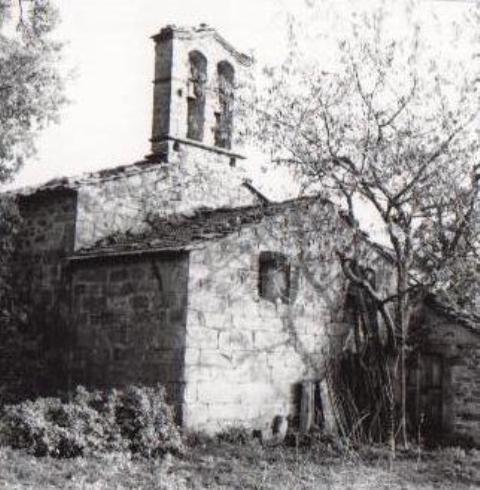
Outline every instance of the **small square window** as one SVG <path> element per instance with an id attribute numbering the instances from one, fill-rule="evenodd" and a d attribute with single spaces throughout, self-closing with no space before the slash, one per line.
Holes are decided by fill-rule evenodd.
<path id="1" fill-rule="evenodd" d="M 284 254 L 273 252 L 261 252 L 259 260 L 259 293 L 260 297 L 270 301 L 275 302 L 279 299 L 284 303 L 288 303 L 290 298 L 290 264 L 288 259 Z"/>

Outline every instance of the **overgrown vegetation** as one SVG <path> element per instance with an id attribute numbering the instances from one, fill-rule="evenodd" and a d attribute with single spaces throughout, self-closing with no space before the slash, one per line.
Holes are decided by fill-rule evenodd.
<path id="1" fill-rule="evenodd" d="M 1 0 L 0 5 L 0 184 L 11 178 L 25 162 L 26 158 L 31 157 L 35 152 L 35 142 L 39 132 L 48 124 L 57 119 L 59 109 L 65 101 L 64 92 L 64 78 L 59 69 L 59 61 L 62 48 L 62 44 L 53 38 L 52 34 L 58 21 L 58 13 L 50 0 Z"/>
<path id="2" fill-rule="evenodd" d="M 60 109 L 65 102 L 64 91 L 64 78 L 58 64 L 63 46 L 52 35 L 58 22 L 58 13 L 50 0 L 0 0 L 0 187 L 11 180 L 28 158 L 35 154 L 35 141 L 42 129 L 57 118 Z M 17 234 L 22 223 L 15 200 L 4 194 L 0 194 L 0 406 L 6 402 L 12 402 L 35 393 L 35 376 L 42 370 L 41 347 L 43 332 L 37 332 L 34 325 L 27 317 L 27 308 L 22 303 L 14 286 L 15 272 L 12 267 Z"/>
<path id="3" fill-rule="evenodd" d="M 133 386 L 123 391 L 115 390 L 89 392 L 80 387 L 70 401 L 64 402 L 56 398 L 43 398 L 5 407 L 0 418 L 0 487 L 31 486 L 38 488 L 83 488 L 91 486 L 102 488 L 288 488 L 414 488 L 469 488 L 480 483 L 480 451 L 455 448 L 427 451 L 419 447 L 399 454 L 394 465 L 390 465 L 388 449 L 384 446 L 365 446 L 350 440 L 336 439 L 315 431 L 305 436 L 288 437 L 284 443 L 271 444 L 256 437 L 254 432 L 235 426 L 215 436 L 198 433 L 181 434 L 174 423 L 172 411 L 166 402 L 163 388 L 146 388 Z"/>
<path id="4" fill-rule="evenodd" d="M 374 399 L 367 406 L 367 416 L 363 417 L 362 399 L 355 401 L 362 408 L 349 425 L 362 424 L 364 434 L 371 433 L 371 416 L 380 415 L 379 429 L 373 432 L 377 440 L 389 440 L 394 453 L 397 433 L 404 447 L 408 445 L 406 372 L 413 312 L 425 296 L 433 293 L 458 305 L 472 305 L 480 283 L 480 255 L 479 228 L 480 184 L 478 122 L 480 113 L 478 52 L 480 45 L 478 32 L 479 7 L 473 4 L 457 23 L 449 18 L 437 23 L 435 7 L 428 9 L 427 2 L 381 0 L 360 5 L 356 2 L 307 2 L 308 21 L 302 23 L 293 17 L 289 26 L 289 50 L 284 63 L 264 70 L 265 80 L 251 106 L 257 124 L 250 126 L 263 147 L 271 151 L 273 161 L 293 168 L 309 192 L 320 190 L 343 210 L 351 226 L 352 234 L 336 233 L 336 253 L 346 279 L 360 292 L 357 296 L 360 313 L 352 323 L 353 355 L 363 369 L 356 371 Z M 391 265 L 391 279 L 381 282 L 363 255 L 366 214 L 376 223 L 378 248 L 383 248 Z M 322 23 L 327 17 L 330 23 L 326 28 Z M 312 50 L 314 45 L 325 49 Z"/>
<path id="5" fill-rule="evenodd" d="M 32 329 L 27 325 L 26 316 L 26 311 L 23 307 L 15 287 L 15 275 L 13 267 L 15 249 L 17 236 L 21 222 L 21 218 L 14 199 L 7 196 L 0 196 L 0 406 L 4 403 L 17 401 L 23 394 L 31 392 L 30 382 L 36 370 L 36 364 L 38 344 L 38 337 L 32 334 Z"/>
<path id="6" fill-rule="evenodd" d="M 453 448 L 430 452 L 412 451 L 400 454 L 391 470 L 388 469 L 388 453 L 385 448 L 375 447 L 349 451 L 318 440 L 295 447 L 278 446 L 272 447 L 263 445 L 256 439 L 249 439 L 243 444 L 193 435 L 189 440 L 194 444 L 186 448 L 183 457 L 149 458 L 138 458 L 127 453 L 112 453 L 67 459 L 49 458 L 38 458 L 21 452 L 0 447 L 0 485 L 9 488 L 21 487 L 78 489 L 83 488 L 157 488 L 161 489 L 186 488 L 298 489 L 343 488 L 408 489 L 428 488 L 459 489 L 474 488 L 480 484 L 480 452 Z"/>
<path id="7" fill-rule="evenodd" d="M 22 449 L 35 456 L 49 456 L 59 458 L 68 458 L 108 452 L 128 452 L 146 457 L 155 457 L 170 453 L 179 454 L 182 450 L 182 443 L 178 429 L 175 424 L 172 410 L 165 400 L 165 393 L 162 387 L 150 388 L 132 386 L 123 391 L 114 390 L 89 392 L 80 387 L 70 401 L 64 402 L 57 398 L 39 398 L 34 401 L 25 401 L 19 404 L 4 406 L 0 421 L 0 444 L 16 449 Z"/>

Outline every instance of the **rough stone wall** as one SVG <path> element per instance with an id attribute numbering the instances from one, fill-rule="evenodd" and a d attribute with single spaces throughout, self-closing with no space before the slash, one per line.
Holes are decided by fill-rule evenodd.
<path id="1" fill-rule="evenodd" d="M 76 249 L 91 246 L 100 239 L 117 232 L 140 231 L 145 224 L 145 220 L 149 212 L 159 213 L 165 216 L 176 213 L 188 213 L 199 207 L 233 207 L 254 204 L 256 200 L 252 193 L 242 185 L 242 172 L 237 168 L 231 168 L 225 156 L 217 153 L 186 145 L 180 145 L 168 164 L 146 164 L 140 167 L 138 172 L 122 173 L 93 184 L 81 186 L 78 191 L 78 214 L 76 228 Z"/>
<path id="2" fill-rule="evenodd" d="M 442 382 L 443 402 L 442 412 L 443 418 L 443 429 L 446 437 L 454 439 L 458 436 L 466 440 L 470 439 L 480 446 L 480 335 L 472 333 L 468 329 L 452 320 L 442 317 L 427 309 L 425 321 L 428 335 L 423 344 L 423 351 L 440 355 L 443 360 L 444 369 Z"/>
<path id="3" fill-rule="evenodd" d="M 480 342 L 477 338 L 475 344 L 464 344 L 459 350 L 459 355 L 452 365 L 451 380 L 453 391 L 453 401 L 452 405 L 453 423 L 453 433 L 472 438 L 480 446 Z"/>
<path id="4" fill-rule="evenodd" d="M 17 283 L 23 303 L 28 307 L 30 328 L 38 332 L 42 343 L 39 355 L 43 360 L 39 362 L 44 369 L 32 374 L 36 385 L 35 390 L 42 391 L 47 388 L 54 389 L 61 381 L 61 371 L 58 364 L 58 353 L 62 350 L 65 326 L 63 304 L 66 282 L 64 271 L 65 258 L 73 252 L 76 214 L 76 193 L 72 191 L 57 191 L 53 192 L 41 192 L 19 200 L 19 208 L 23 221 L 23 225 L 16 254 Z"/>
<path id="5" fill-rule="evenodd" d="M 140 231 L 145 224 L 145 219 L 149 212 L 161 213 L 166 216 L 175 213 L 188 213 L 199 207 L 217 208 L 247 206 L 257 202 L 257 198 L 241 184 L 245 175 L 238 155 L 215 147 L 216 113 L 220 112 L 217 63 L 228 62 L 235 68 L 235 85 L 245 78 L 245 68 L 231 51 L 215 39 L 211 30 L 201 29 L 196 31 L 174 30 L 172 36 L 157 41 L 155 67 L 152 149 L 157 163 L 145 162 L 91 184 L 81 185 L 78 191 L 78 214 L 76 228 L 75 249 L 92 246 L 98 240 L 115 233 Z M 189 52 L 199 50 L 207 59 L 207 74 L 205 94 L 205 121 L 204 136 L 201 142 L 187 141 L 187 102 L 191 90 Z"/>
<path id="6" fill-rule="evenodd" d="M 19 196 L 19 208 L 24 224 L 24 229 L 21 236 L 19 252 L 30 255 L 35 254 L 42 256 L 56 251 L 58 255 L 65 255 L 73 250 L 75 223 L 76 199 L 76 192 L 60 190 L 40 192 L 26 197 Z"/>
<path id="7" fill-rule="evenodd" d="M 294 396 L 295 385 L 304 380 L 320 380 L 323 375 L 323 363 L 332 339 L 345 331 L 343 313 L 344 287 L 340 272 L 332 251 L 332 235 L 319 235 L 315 228 L 332 210 L 330 209 L 300 210 L 301 217 L 287 215 L 243 229 L 238 233 L 216 242 L 209 243 L 191 252 L 185 368 L 184 422 L 186 427 L 213 432 L 232 425 L 239 425 L 267 431 L 275 416 L 295 415 Z M 291 260 L 291 300 L 289 304 L 273 303 L 259 296 L 259 256 L 261 251 L 276 251 L 288 255 Z M 305 230 L 300 242 L 293 224 L 296 218 L 301 220 Z"/>
<path id="8" fill-rule="evenodd" d="M 170 107 L 172 95 L 172 82 L 171 71 L 173 55 L 173 43 L 171 39 L 155 45 L 155 55 L 153 105 L 152 138 L 156 139 L 164 137 L 169 134 L 170 124 Z"/>
<path id="9" fill-rule="evenodd" d="M 171 401 L 176 403 L 182 391 L 187 296 L 188 254 L 164 255 L 153 254 L 133 257 L 115 257 L 85 260 L 71 263 L 72 293 L 72 311 L 73 329 L 71 341 L 71 385 L 83 384 L 90 387 L 101 387 L 122 386 L 132 383 L 151 385 L 158 383 L 164 384 Z"/>

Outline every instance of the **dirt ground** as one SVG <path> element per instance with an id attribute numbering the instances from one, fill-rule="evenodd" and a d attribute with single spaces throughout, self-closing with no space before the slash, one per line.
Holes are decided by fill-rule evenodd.
<path id="1" fill-rule="evenodd" d="M 382 449 L 368 448 L 356 452 L 337 449 L 324 444 L 304 447 L 264 447 L 256 441 L 247 443 L 220 441 L 197 442 L 181 457 L 166 456 L 163 460 L 143 460 L 133 458 L 127 454 L 110 454 L 87 458 L 77 458 L 69 460 L 57 460 L 50 458 L 36 458 L 21 452 L 0 447 L 0 489 L 47 489 L 51 488 L 72 489 L 129 489 L 134 488 L 157 489 L 199 489 L 203 488 L 268 489 L 392 489 L 434 488 L 455 489 L 480 488 L 480 451 L 449 448 L 429 452 L 411 451 L 407 454 L 399 454 L 390 470 L 387 455 Z"/>

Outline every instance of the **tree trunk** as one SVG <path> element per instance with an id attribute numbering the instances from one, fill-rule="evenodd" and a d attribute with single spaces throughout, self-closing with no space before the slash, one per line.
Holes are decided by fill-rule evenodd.
<path id="1" fill-rule="evenodd" d="M 401 439 L 401 443 L 404 449 L 408 449 L 407 418 L 407 390 L 406 381 L 407 375 L 406 371 L 407 357 L 407 341 L 409 317 L 409 301 L 408 294 L 405 293 L 408 287 L 408 280 L 406 264 L 400 262 L 397 266 L 397 295 L 397 322 L 400 332 L 399 361 L 397 381 L 400 385 L 400 408 L 399 427 Z"/>

